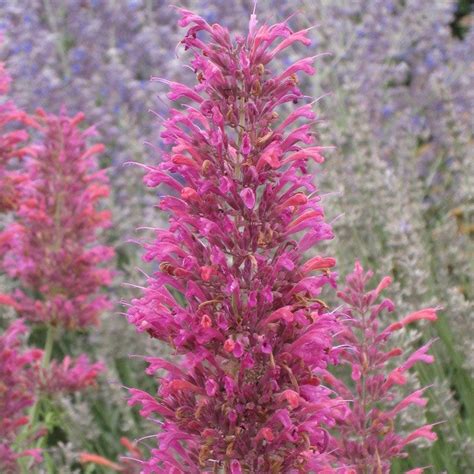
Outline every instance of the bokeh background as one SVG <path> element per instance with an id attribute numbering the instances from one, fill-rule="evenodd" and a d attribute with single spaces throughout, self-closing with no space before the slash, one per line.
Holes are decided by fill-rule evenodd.
<path id="1" fill-rule="evenodd" d="M 472 4 L 466 0 L 259 0 L 257 10 L 259 22 L 281 21 L 296 12 L 290 22 L 295 29 L 316 25 L 312 31 L 314 54 L 332 53 L 317 60 L 318 74 L 304 82 L 303 90 L 320 99 L 316 106 L 320 119 L 318 130 L 322 144 L 336 146 L 316 176 L 336 235 L 329 251 L 337 256 L 340 275 L 348 273 L 357 257 L 379 276 L 391 275 L 396 283 L 389 294 L 406 313 L 424 306 L 443 306 L 437 325 L 407 332 L 398 343 L 417 347 L 430 338 L 437 338 L 433 351 L 437 358 L 435 365 L 418 367 L 410 386 L 432 385 L 427 420 L 444 422 L 437 427 L 439 440 L 430 447 L 413 449 L 409 458 L 393 466 L 396 473 L 413 466 L 432 466 L 432 473 L 466 474 L 474 471 L 474 152 L 474 28 Z M 107 148 L 101 165 L 108 168 L 112 185 L 111 205 L 115 222 L 106 239 L 117 249 L 117 277 L 111 291 L 117 310 L 105 316 L 100 329 L 77 341 L 73 335 L 61 341 L 65 348 L 80 344 L 82 349 L 107 362 L 108 370 L 98 390 L 63 398 L 56 431 L 48 440 L 53 461 L 64 472 L 104 472 L 100 466 L 81 467 L 76 454 L 87 450 L 115 460 L 123 451 L 119 437 L 139 438 L 156 430 L 126 406 L 124 385 L 152 389 L 153 382 L 143 374 L 143 362 L 128 355 L 163 352 L 161 346 L 136 333 L 120 314 L 120 301 L 129 299 L 134 291 L 123 283 L 141 284 L 140 247 L 132 242 L 146 239 L 146 231 L 135 230 L 139 226 L 155 227 L 165 220 L 154 207 L 157 197 L 142 186 L 140 168 L 125 165 L 130 161 L 155 164 L 159 157 L 159 123 L 149 109 L 164 114 L 169 104 L 161 85 L 149 80 L 152 75 L 191 83 L 193 76 L 180 59 L 184 52 L 177 48 L 182 33 L 176 24 L 178 16 L 167 0 L 0 0 L 0 60 L 4 60 L 13 79 L 11 95 L 17 105 L 32 113 L 39 106 L 55 114 L 65 107 L 71 114 L 83 110 L 90 123 L 95 123 Z M 245 31 L 254 2 L 241 0 L 175 1 L 177 5 L 197 11 L 210 22 L 219 22 L 234 31 Z M 405 417 L 406 427 L 421 416 L 416 410 Z"/>

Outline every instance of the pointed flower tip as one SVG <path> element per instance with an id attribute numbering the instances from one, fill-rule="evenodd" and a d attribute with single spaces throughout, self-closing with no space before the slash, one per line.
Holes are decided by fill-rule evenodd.
<path id="1" fill-rule="evenodd" d="M 435 308 L 426 308 L 421 310 L 420 310 L 410 314 L 398 322 L 391 324 L 388 329 L 391 332 L 401 329 L 407 325 L 413 322 L 421 320 L 426 320 L 434 322 L 438 319 L 436 312 L 438 310 Z"/>
<path id="2" fill-rule="evenodd" d="M 425 470 L 430 468 L 433 466 L 423 466 L 425 467 L 411 469 L 404 474 L 422 474 L 426 471 Z"/>
<path id="3" fill-rule="evenodd" d="M 254 208 L 256 200 L 255 195 L 253 190 L 249 188 L 244 188 L 240 193 L 240 195 L 246 207 L 250 210 Z"/>
<path id="4" fill-rule="evenodd" d="M 377 296 L 385 289 L 392 284 L 392 278 L 389 276 L 385 276 L 380 282 L 376 289 L 375 290 L 375 295 Z"/>
<path id="5" fill-rule="evenodd" d="M 326 257 L 316 256 L 307 261 L 301 268 L 302 273 L 305 274 L 311 271 L 316 270 L 325 270 L 334 267 L 336 264 L 336 260 L 331 257 Z"/>
<path id="6" fill-rule="evenodd" d="M 118 464 L 102 456 L 96 454 L 83 452 L 79 456 L 79 462 L 82 464 L 90 463 L 109 468 L 119 472 L 123 472 L 124 468 Z"/>

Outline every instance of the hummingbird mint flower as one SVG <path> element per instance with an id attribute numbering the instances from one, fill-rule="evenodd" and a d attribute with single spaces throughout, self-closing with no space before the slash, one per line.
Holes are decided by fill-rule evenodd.
<path id="1" fill-rule="evenodd" d="M 28 117 L 28 123 L 37 129 L 38 141 L 27 149 L 21 164 L 23 180 L 18 187 L 18 204 L 12 214 L 12 222 L 0 235 L 0 244 L 4 250 L 0 264 L 8 275 L 18 280 L 18 288 L 9 294 L 0 294 L 0 305 L 12 306 L 19 316 L 30 322 L 44 325 L 46 329 L 44 349 L 39 351 L 41 362 L 29 371 L 34 373 L 28 390 L 21 387 L 20 372 L 26 381 L 31 378 L 20 364 L 17 379 L 11 381 L 11 390 L 35 392 L 36 396 L 26 399 L 32 407 L 30 419 L 26 419 L 20 437 L 23 441 L 31 438 L 47 418 L 51 404 L 45 400 L 62 393 L 75 392 L 95 384 L 97 376 L 105 367 L 100 363 L 91 363 L 85 353 L 74 359 L 67 355 L 60 361 L 54 358 L 54 344 L 58 327 L 65 330 L 82 329 L 98 323 L 100 313 L 110 306 L 107 298 L 99 294 L 99 289 L 111 281 L 112 272 L 101 265 L 113 257 L 113 249 L 96 243 L 98 231 L 110 224 L 110 213 L 99 208 L 101 199 L 107 196 L 109 189 L 104 170 L 99 170 L 94 156 L 103 151 L 103 144 L 87 147 L 87 138 L 95 132 L 90 128 L 83 131 L 78 127 L 84 117 L 82 113 L 73 117 L 48 115 L 40 109 L 35 117 Z M 0 370 L 4 369 L 4 363 L 0 360 Z"/>
<path id="2" fill-rule="evenodd" d="M 74 359 L 66 355 L 62 361 L 52 361 L 48 368 L 42 371 L 40 381 L 39 387 L 42 393 L 55 395 L 61 392 L 65 393 L 79 391 L 96 384 L 97 375 L 104 370 L 105 366 L 101 363 L 91 364 L 84 353 Z"/>
<path id="3" fill-rule="evenodd" d="M 435 358 L 427 353 L 432 342 L 427 343 L 411 354 L 402 362 L 394 362 L 405 353 L 400 347 L 390 348 L 387 343 L 393 332 L 401 329 L 408 324 L 424 319 L 430 321 L 436 321 L 436 308 L 427 308 L 413 313 L 390 325 L 385 328 L 381 328 L 380 314 L 384 311 L 391 312 L 396 308 L 390 299 L 379 300 L 380 292 L 391 284 L 390 277 L 385 277 L 375 289 L 369 291 L 366 286 L 372 276 L 372 272 L 365 272 L 357 261 L 353 272 L 346 278 L 346 287 L 337 294 L 345 304 L 342 311 L 347 321 L 338 337 L 347 348 L 340 354 L 340 360 L 350 366 L 353 384 L 346 384 L 327 373 L 328 380 L 336 391 L 347 400 L 352 400 L 348 405 L 348 412 L 338 422 L 334 444 L 331 448 L 337 460 L 349 466 L 353 466 L 357 474 L 373 472 L 384 474 L 390 472 L 391 461 L 395 458 L 406 456 L 405 446 L 421 437 L 433 442 L 437 437 L 432 424 L 423 426 L 406 435 L 399 434 L 396 419 L 401 412 L 411 405 L 424 407 L 428 401 L 424 396 L 426 388 L 416 390 L 404 398 L 399 397 L 395 386 L 407 384 L 407 372 L 418 362 L 432 364 Z M 418 468 L 411 472 L 421 473 L 424 469 Z"/>
<path id="4" fill-rule="evenodd" d="M 255 472 L 303 472 L 324 467 L 329 435 L 327 430 L 341 414 L 344 403 L 314 375 L 338 357 L 331 340 L 339 325 L 320 297 L 323 287 L 335 284 L 334 258 L 320 256 L 307 260 L 304 251 L 333 234 L 325 220 L 320 199 L 308 168 L 309 162 L 321 163 L 323 148 L 315 143 L 313 128 L 317 116 L 298 87 L 298 73 L 314 74 L 313 58 L 297 61 L 282 72 L 272 70 L 271 60 L 294 43 L 309 45 L 308 30 L 293 32 L 286 22 L 258 27 L 255 13 L 251 16 L 248 35 L 231 38 L 228 30 L 217 24 L 210 25 L 202 18 L 181 8 L 179 25 L 188 29 L 182 45 L 192 53 L 191 67 L 198 83 L 193 87 L 161 79 L 170 88 L 168 99 L 184 101 L 170 111 L 161 136 L 166 147 L 160 163 L 149 168 L 144 182 L 150 186 L 166 185 L 167 193 L 161 199 L 159 207 L 170 215 L 169 228 L 156 230 L 156 240 L 146 245 L 145 261 L 159 261 L 159 270 L 149 280 L 142 296 L 132 301 L 127 317 L 138 329 L 170 345 L 177 355 L 173 363 L 157 357 L 148 357 L 150 376 L 159 373 L 160 386 L 156 396 L 133 388 L 130 392 L 130 404 L 140 404 L 143 417 L 162 417 L 164 421 L 148 463 L 141 461 L 144 473 Z M 287 112 L 287 105 L 299 104 L 295 111 Z"/>
<path id="5" fill-rule="evenodd" d="M 38 349 L 30 349 L 22 350 L 21 337 L 28 331 L 22 320 L 15 320 L 0 336 L 0 471 L 7 473 L 18 473 L 18 458 L 25 456 L 32 456 L 37 460 L 42 459 L 38 449 L 25 449 L 26 440 L 22 443 L 18 443 L 18 435 L 22 427 L 28 423 L 27 409 L 34 404 L 36 397 L 35 389 L 38 374 L 37 367 L 42 356 L 42 351 Z"/>
<path id="6" fill-rule="evenodd" d="M 78 126 L 85 116 L 79 114 L 74 117 L 46 115 L 41 110 L 33 120 L 44 138 L 41 144 L 34 147 L 25 159 L 26 181 L 20 188 L 20 199 L 14 222 L 5 230 L 7 250 L 3 259 L 3 266 L 9 275 L 20 280 L 22 288 L 11 295 L 21 316 L 31 321 L 45 323 L 70 329 L 85 327 L 97 323 L 100 313 L 110 306 L 107 297 L 98 294 L 99 288 L 111 282 L 111 271 L 99 265 L 113 258 L 112 248 L 96 244 L 97 232 L 110 224 L 110 212 L 98 208 L 101 199 L 108 195 L 109 189 L 104 171 L 97 168 L 94 156 L 104 150 L 100 143 L 87 148 L 86 138 L 93 133 L 92 128 L 82 132 Z"/>

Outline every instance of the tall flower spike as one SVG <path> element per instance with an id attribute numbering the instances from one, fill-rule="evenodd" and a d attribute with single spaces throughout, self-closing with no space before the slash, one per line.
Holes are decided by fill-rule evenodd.
<path id="1" fill-rule="evenodd" d="M 308 169 L 308 161 L 322 162 L 322 147 L 315 145 L 312 130 L 315 115 L 308 104 L 303 104 L 285 119 L 278 118 L 280 106 L 306 100 L 297 86 L 297 72 L 314 73 L 311 60 L 298 61 L 281 73 L 274 73 L 269 64 L 273 57 L 297 41 L 308 46 L 307 30 L 294 32 L 284 23 L 256 28 L 256 19 L 252 15 L 248 36 L 232 38 L 226 29 L 217 24 L 211 25 L 193 13 L 180 9 L 180 25 L 189 29 L 181 44 L 194 55 L 191 64 L 199 84 L 192 88 L 168 80 L 170 100 L 184 99 L 187 104 L 170 110 L 161 136 L 168 149 L 144 179 L 150 186 L 166 185 L 172 191 L 161 199 L 160 208 L 170 214 L 170 227 L 156 232 L 156 240 L 146 246 L 145 260 L 159 262 L 159 271 L 150 279 L 142 297 L 133 301 L 127 317 L 141 331 L 167 343 L 181 356 L 172 363 L 159 358 L 149 358 L 149 375 L 165 369 L 157 397 L 138 390 L 131 390 L 130 404 L 141 404 L 143 417 L 161 416 L 165 420 L 149 462 L 142 466 L 145 473 L 255 472 L 287 472 L 324 467 L 328 435 L 325 427 L 332 425 L 342 406 L 314 373 L 336 357 L 331 341 L 338 324 L 318 297 L 326 284 L 334 285 L 333 259 L 320 256 L 305 263 L 303 252 L 321 240 L 333 238 L 330 226 L 324 222 L 323 211 Z"/>
<path id="2" fill-rule="evenodd" d="M 72 329 L 98 323 L 99 314 L 110 305 L 106 297 L 98 295 L 99 288 L 111 281 L 111 271 L 98 266 L 111 258 L 114 252 L 111 248 L 96 244 L 96 232 L 110 223 L 109 211 L 98 210 L 98 203 L 109 191 L 105 174 L 97 169 L 94 156 L 103 150 L 103 145 L 86 146 L 86 139 L 92 132 L 91 128 L 82 133 L 77 126 L 83 118 L 82 113 L 73 118 L 62 115 L 58 117 L 39 112 L 36 120 L 44 139 L 33 155 L 26 158 L 27 182 L 20 190 L 21 198 L 16 220 L 4 233 L 9 247 L 2 263 L 10 276 L 20 279 L 23 290 L 11 295 L 21 316 L 32 321 L 48 323 Z"/>
<path id="3" fill-rule="evenodd" d="M 21 350 L 21 336 L 26 332 L 26 328 L 22 321 L 18 320 L 12 323 L 0 337 L 0 471 L 7 473 L 19 471 L 18 459 L 25 455 L 33 456 L 37 461 L 41 458 L 38 450 L 31 450 L 15 451 L 12 446 L 22 449 L 22 443 L 18 446 L 18 435 L 22 427 L 28 423 L 27 410 L 35 402 L 35 391 L 38 373 L 37 367 L 43 352 L 37 349 Z"/>
<path id="4" fill-rule="evenodd" d="M 405 384 L 407 380 L 406 373 L 416 362 L 433 363 L 434 357 L 427 354 L 431 342 L 421 347 L 393 369 L 388 368 L 391 362 L 402 355 L 402 350 L 398 348 L 387 349 L 387 341 L 393 332 L 414 321 L 425 319 L 431 321 L 436 320 L 436 309 L 428 308 L 411 314 L 381 330 L 379 316 L 382 311 L 394 311 L 394 304 L 388 298 L 377 302 L 380 292 L 390 284 L 390 277 L 385 277 L 375 290 L 369 291 L 365 288 L 372 274 L 364 271 L 357 261 L 354 271 L 347 277 L 346 286 L 338 295 L 346 305 L 344 312 L 349 319 L 344 330 L 339 336 L 343 344 L 351 348 L 341 354 L 341 360 L 352 367 L 353 388 L 329 376 L 335 389 L 346 398 L 353 401 L 350 409 L 338 426 L 338 435 L 334 440 L 333 452 L 336 458 L 355 468 L 358 474 L 371 472 L 383 474 L 390 472 L 391 461 L 395 458 L 405 456 L 405 446 L 418 438 L 424 438 L 432 441 L 436 439 L 436 435 L 432 430 L 432 425 L 427 425 L 417 429 L 407 436 L 403 436 L 396 431 L 396 417 L 411 404 L 423 407 L 427 404 L 427 399 L 423 396 L 426 389 L 419 389 L 396 403 L 397 391 L 395 386 Z M 422 467 L 412 472 L 423 472 Z"/>

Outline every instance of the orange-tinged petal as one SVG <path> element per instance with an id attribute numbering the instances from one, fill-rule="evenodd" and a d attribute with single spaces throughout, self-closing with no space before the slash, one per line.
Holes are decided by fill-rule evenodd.
<path id="1" fill-rule="evenodd" d="M 91 463 L 99 465 L 113 469 L 116 471 L 120 472 L 124 471 L 124 468 L 118 464 L 102 456 L 96 454 L 90 453 L 81 453 L 79 457 L 79 461 L 84 464 L 87 463 Z"/>

